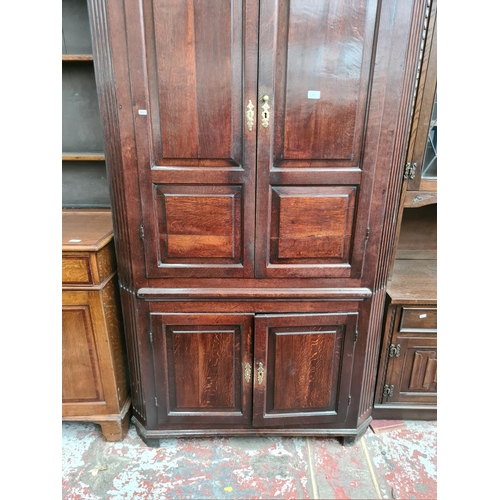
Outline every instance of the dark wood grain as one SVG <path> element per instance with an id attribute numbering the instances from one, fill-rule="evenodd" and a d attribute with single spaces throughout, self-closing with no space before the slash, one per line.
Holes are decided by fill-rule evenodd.
<path id="1" fill-rule="evenodd" d="M 359 154 L 368 90 L 371 53 L 373 46 L 376 2 L 370 1 L 357 2 L 356 6 L 344 1 L 329 1 L 321 2 L 296 0 L 278 10 L 279 29 L 287 30 L 287 47 L 277 53 L 277 66 L 286 66 L 284 81 L 277 84 L 284 87 L 279 91 L 286 103 L 278 119 L 282 119 L 283 137 L 277 137 L 275 155 L 284 160 L 294 159 L 301 160 L 348 160 L 353 165 L 359 164 Z M 308 91 L 320 91 L 320 99 L 310 99 Z"/>
<path id="2" fill-rule="evenodd" d="M 349 395 L 349 374 L 353 358 L 354 336 L 357 315 L 327 314 L 321 315 L 271 315 L 255 316 L 254 408 L 253 425 L 259 427 L 271 427 L 281 425 L 332 423 L 344 420 L 346 416 L 346 406 Z M 258 375 L 260 362 L 264 371 L 261 384 Z"/>
<path id="3" fill-rule="evenodd" d="M 91 0 L 97 63 L 104 67 L 98 80 L 106 127 L 106 157 L 110 165 L 120 268 L 134 391 L 134 418 L 146 440 L 175 434 L 210 435 L 217 432 L 262 435 L 268 432 L 321 432 L 354 437 L 370 422 L 389 252 L 412 94 L 423 0 L 408 2 L 366 0 L 354 4 L 347 2 L 216 1 L 209 8 L 200 2 L 128 1 L 102 5 Z M 245 123 L 245 109 L 250 99 L 255 107 L 255 123 L 251 131 Z M 253 384 L 242 383 L 245 363 L 251 364 Z M 262 121 L 263 103 L 269 104 L 269 127 Z M 259 362 L 265 369 L 264 382 L 259 384 Z M 320 99 L 305 93 L 319 90 Z"/>
<path id="4" fill-rule="evenodd" d="M 387 289 L 387 293 L 395 304 L 437 304 L 437 260 L 425 259 L 427 260 L 395 260 L 393 277 Z"/>
<path id="5" fill-rule="evenodd" d="M 244 366 L 251 361 L 251 316 L 219 314 L 169 315 L 152 315 L 153 333 L 153 346 L 157 384 L 164 389 L 157 391 L 159 422 L 175 424 L 185 422 L 197 423 L 210 422 L 224 424 L 248 424 L 250 412 L 251 383 L 244 381 Z"/>

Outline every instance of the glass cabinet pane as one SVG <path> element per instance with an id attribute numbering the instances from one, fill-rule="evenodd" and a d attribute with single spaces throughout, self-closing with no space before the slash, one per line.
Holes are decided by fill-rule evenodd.
<path id="1" fill-rule="evenodd" d="M 422 177 L 429 178 L 437 178 L 437 92 L 434 101 L 431 119 L 428 134 L 424 158 L 422 166 Z"/>

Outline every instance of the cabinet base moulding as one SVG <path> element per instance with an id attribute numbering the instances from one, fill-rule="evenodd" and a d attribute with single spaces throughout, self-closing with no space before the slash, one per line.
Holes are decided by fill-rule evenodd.
<path id="1" fill-rule="evenodd" d="M 345 444 L 352 444 L 360 437 L 364 434 L 372 421 L 372 417 L 367 418 L 358 428 L 354 429 L 302 428 L 294 428 L 256 429 L 252 428 L 228 429 L 175 429 L 147 430 L 133 415 L 131 421 L 143 441 L 150 447 L 159 447 L 159 439 L 178 438 L 221 437 L 266 437 L 270 436 L 291 437 L 334 437 L 343 438 Z"/>

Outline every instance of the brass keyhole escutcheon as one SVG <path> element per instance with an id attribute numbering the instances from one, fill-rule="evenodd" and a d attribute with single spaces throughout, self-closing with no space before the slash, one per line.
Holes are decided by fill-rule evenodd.
<path id="1" fill-rule="evenodd" d="M 251 380 L 251 377 L 252 369 L 250 364 L 248 363 L 245 364 L 244 373 L 245 380 L 248 384 Z"/>
<path id="2" fill-rule="evenodd" d="M 259 385 L 261 385 L 263 383 L 264 377 L 264 370 L 263 363 L 261 362 L 258 363 L 257 376 L 257 380 Z"/>
<path id="3" fill-rule="evenodd" d="M 269 95 L 264 95 L 262 99 L 263 99 L 264 103 L 262 106 L 262 125 L 265 129 L 269 126 L 270 112 L 269 113 L 270 107 L 268 103 L 269 99 Z"/>

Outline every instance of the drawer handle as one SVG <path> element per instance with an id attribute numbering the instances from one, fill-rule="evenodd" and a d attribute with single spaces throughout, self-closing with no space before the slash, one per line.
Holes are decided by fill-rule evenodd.
<path id="1" fill-rule="evenodd" d="M 259 361 L 258 366 L 257 372 L 258 378 L 257 376 L 258 382 L 259 386 L 260 385 L 263 383 L 264 377 L 264 370 L 263 363 Z"/>
<path id="2" fill-rule="evenodd" d="M 247 362 L 245 365 L 244 374 L 245 380 L 248 384 L 251 380 L 251 376 L 252 370 L 251 365 Z"/>
<path id="3" fill-rule="evenodd" d="M 420 314 L 419 317 L 420 318 L 422 319 L 427 317 L 427 314 Z"/>

